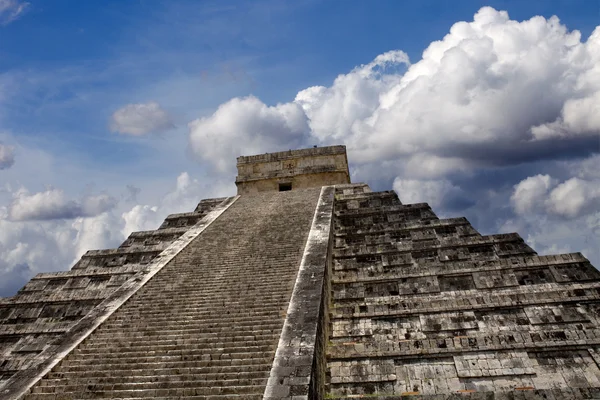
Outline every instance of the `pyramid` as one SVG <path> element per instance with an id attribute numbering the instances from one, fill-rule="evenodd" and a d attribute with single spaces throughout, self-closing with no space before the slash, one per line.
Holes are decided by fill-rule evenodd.
<path id="1" fill-rule="evenodd" d="M 0 399 L 289 399 L 577 399 L 600 398 L 600 274 L 581 253 L 538 256 L 517 233 L 482 236 L 465 218 L 439 219 L 427 203 L 402 204 L 394 191 L 373 192 L 366 183 L 351 183 L 345 146 L 331 146 L 238 157 L 237 196 L 202 200 L 193 212 L 169 215 L 157 230 L 132 233 L 117 249 L 88 251 L 69 271 L 37 274 L 14 297 L 0 298 Z"/>

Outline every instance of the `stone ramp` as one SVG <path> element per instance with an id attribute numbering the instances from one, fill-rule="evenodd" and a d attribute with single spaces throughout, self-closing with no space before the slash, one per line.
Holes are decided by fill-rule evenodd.
<path id="1" fill-rule="evenodd" d="M 263 394 L 302 254 L 321 188 L 263 194 L 240 198 L 199 236 L 195 239 L 33 388 L 27 399 L 140 398 L 185 398 L 261 399 Z"/>

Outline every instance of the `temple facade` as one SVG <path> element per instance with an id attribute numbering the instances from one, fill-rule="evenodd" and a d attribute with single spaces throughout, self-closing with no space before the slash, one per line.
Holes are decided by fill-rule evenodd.
<path id="1" fill-rule="evenodd" d="M 416 399 L 600 399 L 600 273 L 579 253 L 539 256 L 517 233 L 482 236 L 465 218 L 439 219 L 427 203 L 402 204 L 394 191 L 373 192 L 366 183 L 351 183 L 345 146 L 333 146 L 238 157 L 237 196 L 202 200 L 192 212 L 170 215 L 157 230 L 132 233 L 117 249 L 89 250 L 69 271 L 38 274 L 13 297 L 0 298 L 0 399 L 183 399 Z"/>

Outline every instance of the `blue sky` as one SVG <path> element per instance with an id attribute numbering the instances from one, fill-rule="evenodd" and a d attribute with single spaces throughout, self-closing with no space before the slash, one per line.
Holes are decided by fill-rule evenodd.
<path id="1" fill-rule="evenodd" d="M 355 179 L 367 181 L 376 189 L 397 189 L 403 202 L 430 201 L 443 216 L 465 215 L 484 233 L 517 230 L 540 252 L 582 251 L 597 264 L 600 193 L 598 128 L 593 106 L 600 84 L 593 55 L 597 39 L 590 39 L 600 17 L 600 2 L 592 0 L 520 1 L 252 1 L 132 1 L 0 0 L 0 146 L 0 230 L 0 281 L 0 295 L 13 293 L 28 276 L 41 271 L 67 269 L 85 249 L 117 245 L 130 230 L 155 228 L 167 213 L 187 210 L 202 198 L 233 193 L 235 155 L 319 144 L 347 143 Z M 430 60 L 420 60 L 429 47 Z M 495 10 L 480 12 L 487 5 Z"/>

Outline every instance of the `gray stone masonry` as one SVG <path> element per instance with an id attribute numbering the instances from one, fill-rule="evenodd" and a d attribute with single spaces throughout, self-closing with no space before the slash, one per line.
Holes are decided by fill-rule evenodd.
<path id="1" fill-rule="evenodd" d="M 367 399 L 459 400 L 600 399 L 600 274 L 581 253 L 538 256 L 517 233 L 482 235 L 464 218 L 439 219 L 426 203 L 402 205 L 394 191 L 372 192 L 367 184 L 350 184 L 344 146 L 330 146 L 238 158 L 238 197 L 202 200 L 192 212 L 169 215 L 156 231 L 133 232 L 119 248 L 88 251 L 70 271 L 38 274 L 15 296 L 0 300 L 0 400 L 117 398 L 278 400 Z"/>
<path id="2" fill-rule="evenodd" d="M 371 193 L 364 185 L 336 186 L 331 318 L 327 363 L 327 398 L 346 399 L 361 397 L 383 399 L 575 399 L 600 398 L 600 273 L 579 253 L 554 256 L 539 256 L 516 234 L 482 236 L 463 218 L 439 220 L 427 204 L 402 205 L 394 192 Z"/>
<path id="3" fill-rule="evenodd" d="M 7 380 L 19 371 L 27 370 L 40 361 L 43 352 L 59 340 L 91 311 L 137 273 L 144 270 L 166 248 L 226 199 L 203 199 L 194 212 L 188 213 L 183 218 L 178 214 L 168 216 L 163 226 L 173 225 L 156 231 L 133 232 L 118 249 L 96 250 L 89 251 L 68 271 L 38 274 L 13 297 L 0 298 L 0 393 Z"/>
<path id="4" fill-rule="evenodd" d="M 331 253 L 330 248 L 334 191 L 334 186 L 322 187 L 321 192 L 292 294 L 288 307 L 287 314 L 263 399 L 268 400 L 297 400 L 313 398 L 323 398 L 324 364 L 319 362 L 323 359 L 322 354 L 325 335 L 319 328 L 326 325 L 327 301 L 329 288 L 327 284 L 331 262 Z"/>
<path id="5" fill-rule="evenodd" d="M 262 399 L 289 301 L 319 195 L 320 188 L 241 197 L 117 310 L 33 388 L 26 399 L 136 398 Z"/>

